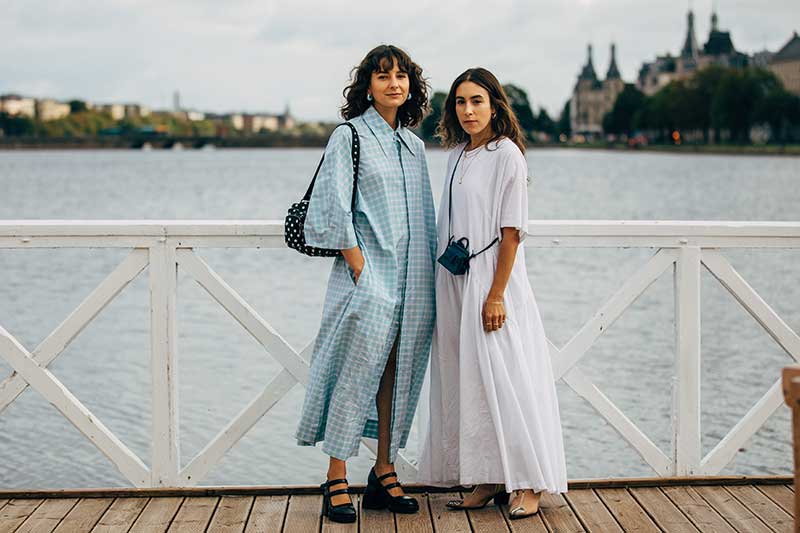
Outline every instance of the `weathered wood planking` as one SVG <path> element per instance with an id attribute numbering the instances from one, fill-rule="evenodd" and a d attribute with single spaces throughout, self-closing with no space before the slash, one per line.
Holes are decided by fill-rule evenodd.
<path id="1" fill-rule="evenodd" d="M 759 519 L 743 505 L 729 492 L 723 487 L 696 487 L 695 490 L 719 513 L 726 519 L 726 521 L 739 531 L 745 531 L 755 533 L 770 533 L 771 530 Z"/>
<path id="2" fill-rule="evenodd" d="M 585 489 L 568 492 L 565 497 L 581 523 L 588 531 L 622 532 L 621 527 L 594 491 L 590 489 Z"/>
<path id="3" fill-rule="evenodd" d="M 540 513 L 546 525 L 550 531 L 557 532 L 581 532 L 585 531 L 564 497 L 560 495 L 543 494 L 540 503 Z"/>
<path id="4" fill-rule="evenodd" d="M 288 506 L 289 496 L 261 496 L 256 497 L 247 522 L 245 533 L 255 533 L 267 531 L 281 531 Z"/>
<path id="5" fill-rule="evenodd" d="M 297 495 L 289 497 L 288 507 L 284 525 L 284 531 L 289 532 L 295 531 L 302 532 L 314 532 L 320 529 L 321 521 L 322 495 Z"/>
<path id="6" fill-rule="evenodd" d="M 642 507 L 638 503 L 626 489 L 598 489 L 597 493 L 600 498 L 607 506 L 617 521 L 625 531 L 640 532 L 658 532 L 659 530 Z"/>
<path id="7" fill-rule="evenodd" d="M 434 531 L 463 532 L 471 532 L 471 530 L 466 512 L 458 510 L 453 510 L 446 507 L 446 503 L 451 500 L 462 498 L 461 494 L 457 492 L 445 493 L 430 494 L 429 497 L 430 510 Z"/>
<path id="8" fill-rule="evenodd" d="M 91 531 L 113 502 L 113 498 L 100 498 L 96 499 L 81 499 L 70 511 L 63 519 L 53 533 L 87 533 Z"/>
<path id="9" fill-rule="evenodd" d="M 698 530 L 692 523 L 670 499 L 657 487 L 641 487 L 629 489 L 631 494 L 659 527 L 665 531 L 697 532 Z"/>
<path id="10" fill-rule="evenodd" d="M 10 533 L 16 530 L 45 500 L 37 499 L 28 500 L 22 499 L 20 500 L 10 500 L 0 511 L 0 533 Z"/>
<path id="11" fill-rule="evenodd" d="M 212 518 L 207 530 L 210 533 L 242 533 L 246 525 L 249 514 L 254 501 L 254 497 L 242 496 L 226 496 L 221 498 Z"/>
<path id="12" fill-rule="evenodd" d="M 52 499 L 44 501 L 15 531 L 21 533 L 51 533 L 58 525 L 61 521 L 78 502 L 76 499 Z"/>
<path id="13" fill-rule="evenodd" d="M 96 526 L 92 529 L 92 533 L 114 533 L 120 531 L 128 531 L 148 504 L 149 498 L 116 498 L 108 509 L 100 518 Z"/>
<path id="14" fill-rule="evenodd" d="M 720 514 L 716 511 L 691 487 L 686 488 L 680 487 L 664 487 L 663 491 L 687 516 L 698 529 L 703 532 L 709 531 L 716 532 L 736 532 L 723 518 Z"/>
<path id="15" fill-rule="evenodd" d="M 180 497 L 169 497 L 165 498 L 151 498 L 130 529 L 130 533 L 153 533 L 166 531 L 171 523 L 184 499 Z"/>
<path id="16" fill-rule="evenodd" d="M 774 530 L 780 532 L 789 532 L 793 530 L 793 521 L 791 516 L 779 506 L 765 495 L 752 486 L 735 486 L 725 488 L 754 514 L 767 524 Z"/>
<path id="17" fill-rule="evenodd" d="M 415 494 L 420 506 L 420 512 L 416 514 L 405 515 L 400 513 L 394 517 L 397 533 L 428 533 L 432 531 L 433 525 L 431 514 L 430 494 Z M 369 530 L 362 528 L 364 532 Z"/>
<path id="18" fill-rule="evenodd" d="M 173 533 L 195 533 L 199 531 L 205 531 L 216 508 L 220 498 L 216 497 L 200 497 L 196 498 L 186 498 L 182 504 L 169 527 L 168 532 Z"/>

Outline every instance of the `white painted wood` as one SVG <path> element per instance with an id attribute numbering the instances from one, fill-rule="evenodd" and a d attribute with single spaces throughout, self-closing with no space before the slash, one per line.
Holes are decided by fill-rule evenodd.
<path id="1" fill-rule="evenodd" d="M 47 369 L 39 366 L 28 351 L 10 334 L 0 326 L 0 354 L 24 380 L 50 403 L 70 422 L 102 453 L 111 461 L 128 480 L 136 486 L 146 486 L 149 480 L 149 472 L 144 463 L 94 415 Z"/>
<path id="2" fill-rule="evenodd" d="M 180 465 L 177 337 L 176 309 L 177 301 L 177 266 L 174 248 L 164 243 L 149 248 L 151 340 L 152 449 L 151 486 L 176 486 Z"/>
<path id="3" fill-rule="evenodd" d="M 659 476 L 668 476 L 671 469 L 671 460 L 607 397 L 577 368 L 573 368 L 562 377 L 563 381 L 590 404 L 640 455 L 654 470 Z"/>
<path id="4" fill-rule="evenodd" d="M 760 429 L 766 421 L 784 402 L 781 379 L 778 379 L 768 391 L 709 453 L 701 463 L 700 475 L 718 475 L 734 457 L 742 446 Z"/>
<path id="5" fill-rule="evenodd" d="M 188 273 L 259 342 L 263 345 L 267 352 L 277 360 L 301 383 L 305 385 L 308 379 L 309 366 L 288 343 L 232 288 L 200 258 L 190 250 L 180 249 L 177 256 L 180 266 Z"/>
<path id="6" fill-rule="evenodd" d="M 796 361 L 800 361 L 800 338 L 739 274 L 722 254 L 713 250 L 704 250 L 702 254 L 702 260 L 708 270 L 781 347 L 791 357 Z"/>
<path id="7" fill-rule="evenodd" d="M 274 405 L 290 391 L 297 382 L 290 372 L 283 370 L 264 388 L 262 392 L 239 413 L 183 470 L 180 475 L 180 484 L 194 485 L 204 479 L 210 470 L 217 464 L 227 451 L 239 441 Z"/>
<path id="8" fill-rule="evenodd" d="M 559 357 L 553 361 L 553 371 L 556 379 L 560 378 L 579 361 L 597 340 L 617 319 L 625 310 L 629 308 L 644 291 L 661 276 L 664 271 L 676 260 L 677 254 L 670 250 L 660 250 L 655 254 L 621 286 L 621 287 L 570 340 L 560 351 Z"/>
<path id="9" fill-rule="evenodd" d="M 33 357 L 37 364 L 44 367 L 48 366 L 123 289 L 146 267 L 148 260 L 148 251 L 141 249 L 135 249 L 92 291 L 70 315 L 34 350 Z M 0 413 L 18 397 L 28 385 L 17 375 L 13 373 L 0 383 Z"/>
<path id="10" fill-rule="evenodd" d="M 701 320 L 700 287 L 700 249 L 695 247 L 683 247 L 680 252 L 675 268 L 675 290 L 677 381 L 676 405 L 673 410 L 674 421 L 673 425 L 675 460 L 673 475 L 684 476 L 696 474 L 698 469 L 701 456 L 700 401 L 701 354 L 700 349 L 701 336 L 700 325 Z"/>

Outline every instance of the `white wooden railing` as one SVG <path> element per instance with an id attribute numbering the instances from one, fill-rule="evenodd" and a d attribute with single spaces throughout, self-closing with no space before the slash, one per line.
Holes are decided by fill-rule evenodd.
<path id="1" fill-rule="evenodd" d="M 134 486 L 191 486 L 201 481 L 235 443 L 297 383 L 307 383 L 309 346 L 296 351 L 229 285 L 193 252 L 195 248 L 284 248 L 282 221 L 0 221 L 0 248 L 130 248 L 131 252 L 40 345 L 30 351 L 0 325 L 0 355 L 14 370 L 0 385 L 0 413 L 30 386 L 43 396 L 105 455 Z M 562 348 L 550 345 L 555 375 L 585 399 L 642 457 L 659 476 L 694 476 L 718 474 L 732 459 L 739 449 L 782 403 L 780 377 L 707 455 L 702 455 L 700 423 L 700 340 L 701 270 L 704 266 L 739 302 L 794 361 L 800 361 L 800 338 L 732 267 L 722 252 L 728 248 L 800 248 L 800 222 L 546 221 L 531 221 L 527 247 L 597 247 L 653 249 L 654 253 Z M 179 455 L 176 332 L 176 281 L 179 268 L 192 277 L 223 307 L 282 365 L 283 370 L 200 452 L 182 469 Z M 137 456 L 46 368 L 84 328 L 146 267 L 149 273 L 151 334 L 152 434 L 150 466 Z M 674 277 L 675 297 L 676 370 L 673 408 L 673 446 L 669 455 L 662 450 L 590 381 L 577 364 L 594 343 L 655 280 L 672 268 Z M 414 467 L 401 458 L 398 466 L 408 471 Z M 374 441 L 364 443 L 374 451 Z"/>

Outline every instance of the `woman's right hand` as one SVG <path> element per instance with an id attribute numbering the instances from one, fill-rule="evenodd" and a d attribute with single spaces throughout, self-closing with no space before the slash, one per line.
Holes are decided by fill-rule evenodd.
<path id="1" fill-rule="evenodd" d="M 357 284 L 365 264 L 365 260 L 359 247 L 358 246 L 341 251 L 342 254 L 347 264 L 354 273 L 354 282 Z"/>

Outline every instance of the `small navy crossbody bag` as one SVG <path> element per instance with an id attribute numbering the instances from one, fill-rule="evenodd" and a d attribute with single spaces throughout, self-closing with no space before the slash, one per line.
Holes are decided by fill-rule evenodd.
<path id="1" fill-rule="evenodd" d="M 497 237 L 487 246 L 478 252 L 471 254 L 469 248 L 469 240 L 465 237 L 455 240 L 452 231 L 452 194 L 453 182 L 456 170 L 463 154 L 466 149 L 466 144 L 457 160 L 451 175 L 449 190 L 448 236 L 449 235 L 448 245 L 444 252 L 437 260 L 442 266 L 454 275 L 465 275 L 469 270 L 469 261 L 487 250 L 500 240 Z"/>

